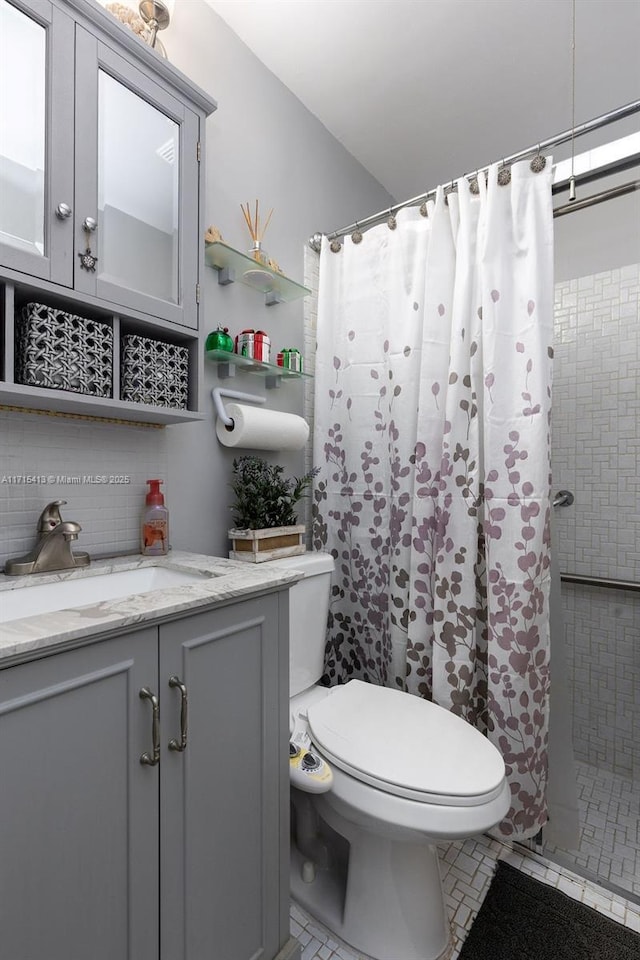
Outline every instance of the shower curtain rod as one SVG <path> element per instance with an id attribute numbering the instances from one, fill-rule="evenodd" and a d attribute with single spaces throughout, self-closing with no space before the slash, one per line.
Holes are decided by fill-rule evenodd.
<path id="1" fill-rule="evenodd" d="M 626 118 L 640 111 L 640 100 L 636 100 L 608 112 L 544 141 L 539 142 L 528 148 L 502 159 L 504 165 L 512 164 L 531 155 L 567 142 L 578 137 L 594 131 L 609 124 Z M 415 206 L 435 196 L 437 187 L 420 195 L 392 206 L 370 216 L 339 229 L 327 235 L 329 241 L 350 233 L 356 229 L 362 229 L 386 218 L 406 207 Z M 319 253 L 322 234 L 316 233 L 307 241 L 312 249 Z M 482 172 L 487 172 L 489 167 L 485 166 L 464 175 L 467 180 L 471 180 Z"/>

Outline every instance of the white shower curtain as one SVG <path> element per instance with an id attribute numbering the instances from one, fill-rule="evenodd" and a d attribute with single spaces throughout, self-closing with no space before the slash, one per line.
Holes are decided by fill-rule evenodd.
<path id="1" fill-rule="evenodd" d="M 324 238 L 320 266 L 314 464 L 321 469 L 314 490 L 314 546 L 330 550 L 337 560 L 326 655 L 326 683 L 342 682 L 354 676 L 426 697 L 466 718 L 489 736 L 505 759 L 513 800 L 501 829 L 506 836 L 532 837 L 546 820 L 549 665 L 549 598 L 550 428 L 553 283 L 553 234 L 550 158 L 542 172 L 532 173 L 526 161 L 512 166 L 510 183 L 495 165 L 473 195 L 465 178 L 446 199 L 442 187 L 424 212 L 409 207 L 398 214 L 396 230 L 384 224 L 367 231 L 359 244 L 347 238 L 339 253 Z"/>

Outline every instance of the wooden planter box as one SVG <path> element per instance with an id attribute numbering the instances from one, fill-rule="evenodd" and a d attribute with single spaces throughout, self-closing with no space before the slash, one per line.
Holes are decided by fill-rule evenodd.
<path id="1" fill-rule="evenodd" d="M 304 524 L 255 530 L 244 530 L 232 529 L 227 532 L 232 545 L 229 555 L 230 559 L 257 563 L 292 556 L 304 554 L 306 549 L 303 539 L 306 529 Z"/>

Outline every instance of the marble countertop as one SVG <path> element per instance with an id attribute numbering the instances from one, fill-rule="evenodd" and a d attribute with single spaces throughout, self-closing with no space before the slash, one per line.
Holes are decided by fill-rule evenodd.
<path id="1" fill-rule="evenodd" d="M 130 556 L 94 561 L 87 568 L 16 577 L 0 576 L 0 612 L 6 591 L 26 590 L 39 584 L 49 584 L 154 566 L 204 575 L 201 582 L 184 584 L 40 614 L 0 623 L 0 660 L 25 656 L 81 638 L 88 638 L 137 624 L 145 625 L 155 620 L 182 612 L 196 612 L 219 603 L 287 586 L 299 579 L 301 574 L 273 563 L 249 563 L 173 550 L 167 557 Z"/>

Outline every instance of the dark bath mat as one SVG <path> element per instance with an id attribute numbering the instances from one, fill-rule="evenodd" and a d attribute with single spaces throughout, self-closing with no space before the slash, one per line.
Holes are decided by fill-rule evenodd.
<path id="1" fill-rule="evenodd" d="M 528 876 L 506 863 L 498 861 L 496 873 L 459 956 L 459 960 L 638 960 L 640 956 L 640 935 L 551 887 Z"/>

